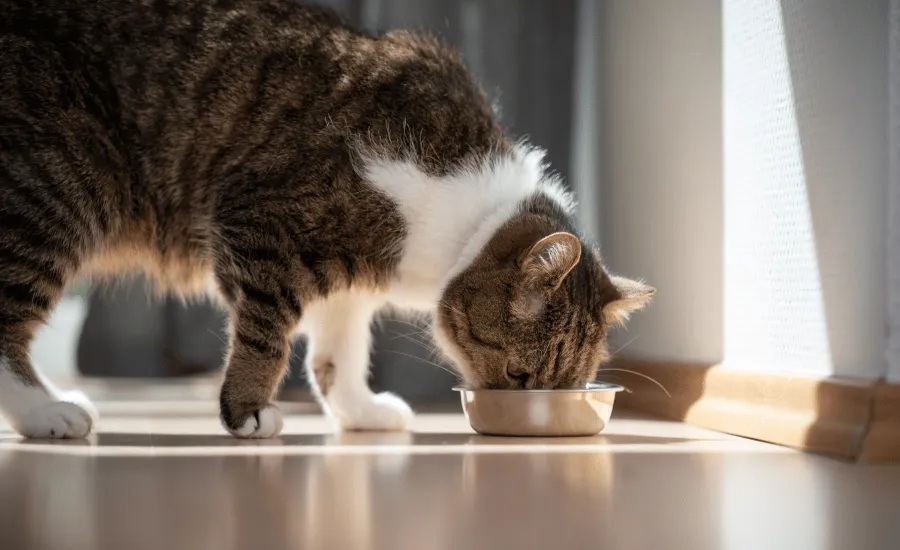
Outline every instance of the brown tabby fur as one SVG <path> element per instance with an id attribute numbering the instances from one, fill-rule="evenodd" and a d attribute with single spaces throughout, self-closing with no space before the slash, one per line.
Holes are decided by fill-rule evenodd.
<path id="1" fill-rule="evenodd" d="M 221 401 L 222 421 L 233 430 L 268 403 L 286 367 L 290 334 L 309 300 L 353 285 L 374 288 L 386 286 L 399 259 L 399 245 L 407 229 L 393 202 L 363 182 L 355 169 L 356 151 L 367 150 L 398 159 L 413 158 L 423 172 L 439 177 L 472 160 L 507 153 L 509 146 L 481 90 L 456 53 L 430 38 L 403 33 L 374 37 L 349 27 L 330 11 L 285 0 L 0 0 L 0 355 L 24 384 L 41 386 L 26 353 L 34 331 L 47 318 L 68 283 L 76 277 L 141 270 L 152 275 L 164 290 L 188 294 L 215 288 L 231 312 L 231 344 Z M 451 330 L 474 366 L 509 359 L 524 387 L 572 385 L 592 378 L 604 353 L 604 307 L 621 297 L 595 258 L 579 262 L 539 322 L 514 321 L 504 301 L 519 282 L 508 260 L 549 231 L 573 231 L 567 216 L 549 201 L 536 199 L 518 219 L 507 226 L 448 292 L 440 324 Z M 503 370 L 481 373 L 487 385 L 507 385 Z M 313 366 L 320 384 L 327 387 L 333 365 Z M 491 278 L 474 299 L 472 278 Z M 532 373 L 538 363 L 550 368 Z"/>
<path id="2" fill-rule="evenodd" d="M 459 349 L 483 386 L 490 388 L 572 388 L 593 379 L 600 363 L 608 359 L 605 341 L 609 324 L 604 318 L 604 308 L 621 298 L 591 251 L 584 251 L 585 261 L 580 258 L 581 251 L 576 243 L 570 263 L 578 262 L 565 272 L 560 289 L 544 271 L 531 278 L 522 267 L 521 252 L 545 236 L 560 232 L 572 233 L 575 229 L 553 201 L 537 196 L 524 206 L 521 213 L 501 228 L 472 266 L 450 284 L 439 308 L 438 325 L 449 334 L 448 343 Z M 539 309 L 531 311 L 528 303 L 520 305 L 520 301 L 533 302 Z"/>

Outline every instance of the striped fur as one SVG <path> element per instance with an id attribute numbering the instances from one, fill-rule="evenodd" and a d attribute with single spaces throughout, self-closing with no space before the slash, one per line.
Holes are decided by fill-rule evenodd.
<path id="1" fill-rule="evenodd" d="M 311 338 L 311 363 L 324 405 L 347 427 L 382 430 L 405 427 L 410 409 L 392 395 L 373 395 L 366 385 L 370 318 L 386 303 L 428 310 L 440 305 L 477 315 L 466 290 L 494 266 L 491 254 L 470 245 L 530 247 L 549 231 L 571 230 L 564 197 L 532 156 L 504 136 L 483 93 L 454 51 L 427 37 L 404 33 L 374 36 L 350 28 L 330 11 L 285 0 L 135 0 L 127 3 L 86 0 L 0 0 L 0 410 L 24 436 L 81 438 L 92 428 L 87 403 L 58 392 L 39 376 L 27 357 L 30 340 L 72 279 L 147 272 L 164 292 L 217 294 L 230 312 L 230 343 L 221 398 L 221 419 L 228 430 L 241 437 L 270 437 L 281 429 L 280 413 L 269 403 L 286 368 L 291 335 L 299 329 Z M 551 366 L 524 385 L 554 386 L 585 381 L 600 358 L 606 323 L 600 312 L 620 296 L 592 255 L 565 278 L 565 293 L 549 300 L 554 320 L 520 331 L 509 324 L 503 350 L 516 338 L 540 337 L 547 349 L 526 356 Z M 506 370 L 486 372 L 475 349 L 488 346 L 471 329 L 439 312 L 439 339 L 465 356 L 460 366 L 472 380 L 494 386 L 510 382 Z M 539 231 L 511 239 L 517 219 L 532 211 L 544 221 Z M 520 183 L 490 195 L 492 173 Z M 422 222 L 429 215 L 470 221 L 446 227 Z M 499 286 L 488 302 L 508 312 L 507 296 Z M 384 167 L 399 167 L 413 178 L 402 187 Z M 415 210 L 429 194 L 428 208 L 442 204 L 453 211 Z M 446 191 L 446 182 L 458 182 L 463 194 Z"/>

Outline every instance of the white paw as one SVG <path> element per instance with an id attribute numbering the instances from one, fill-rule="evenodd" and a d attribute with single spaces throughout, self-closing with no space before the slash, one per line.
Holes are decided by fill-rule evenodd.
<path id="1" fill-rule="evenodd" d="M 402 431 L 408 429 L 413 417 L 413 412 L 407 403 L 397 396 L 386 392 L 370 396 L 366 401 L 353 403 L 349 410 L 335 411 L 342 428 L 346 430 L 375 431 Z"/>
<path id="2" fill-rule="evenodd" d="M 38 406 L 28 411 L 19 423 L 18 430 L 22 435 L 28 438 L 67 438 L 74 439 L 86 437 L 90 432 L 93 424 L 93 420 L 89 412 L 80 406 L 73 403 L 58 401 Z"/>
<path id="3" fill-rule="evenodd" d="M 276 437 L 281 431 L 283 427 L 282 413 L 277 407 L 270 405 L 258 411 L 249 417 L 239 429 L 235 430 L 229 430 L 234 436 L 242 438 L 252 438 L 259 439 Z"/>
<path id="4" fill-rule="evenodd" d="M 94 405 L 83 392 L 76 390 L 69 390 L 67 391 L 59 392 L 58 399 L 61 401 L 71 403 L 76 405 L 83 409 L 90 417 L 95 424 L 99 418 L 99 413 Z"/>

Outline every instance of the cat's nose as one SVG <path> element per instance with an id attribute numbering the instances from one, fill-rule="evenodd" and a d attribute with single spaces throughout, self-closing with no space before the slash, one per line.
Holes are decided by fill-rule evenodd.
<path id="1" fill-rule="evenodd" d="M 507 378 L 516 386 L 522 388 L 526 388 L 532 376 L 532 374 L 526 370 L 519 367 L 512 366 L 508 366 L 506 371 Z"/>

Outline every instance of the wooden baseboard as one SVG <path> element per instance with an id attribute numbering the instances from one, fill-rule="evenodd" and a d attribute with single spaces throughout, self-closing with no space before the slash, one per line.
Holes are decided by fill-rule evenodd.
<path id="1" fill-rule="evenodd" d="M 881 383 L 876 386 L 872 410 L 871 422 L 860 453 L 860 460 L 868 462 L 900 462 L 900 384 Z"/>
<path id="2" fill-rule="evenodd" d="M 855 460 L 878 461 L 900 461 L 900 385 L 843 378 L 809 378 L 778 373 L 744 372 L 706 365 L 624 360 L 615 361 L 611 367 L 632 370 L 655 379 L 667 389 L 671 397 L 654 385 L 636 376 L 615 372 L 632 392 L 620 394 L 617 406 L 679 420 L 724 432 L 796 448 Z"/>

